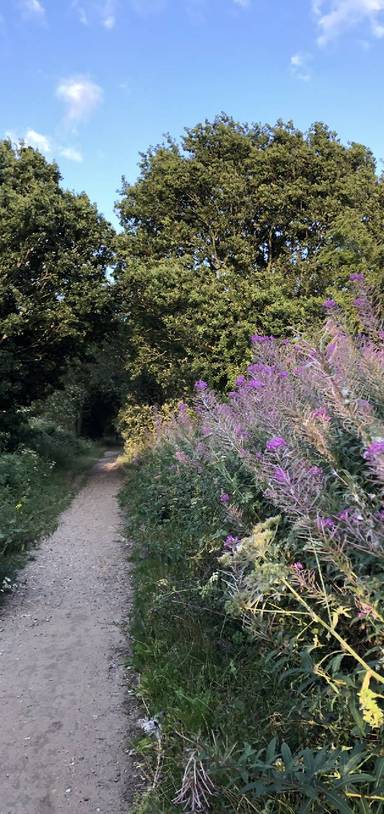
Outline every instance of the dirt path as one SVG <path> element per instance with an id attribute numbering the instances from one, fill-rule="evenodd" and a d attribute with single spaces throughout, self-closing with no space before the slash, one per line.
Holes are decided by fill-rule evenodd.
<path id="1" fill-rule="evenodd" d="M 57 531 L 43 542 L 21 576 L 21 586 L 0 611 L 0 814 L 91 814 L 127 814 L 135 772 L 129 754 L 128 729 L 134 727 L 136 712 L 130 707 L 122 663 L 126 644 L 120 625 L 126 617 L 129 589 L 128 565 L 120 530 L 116 496 L 120 483 L 120 473 L 110 452 L 95 468 L 86 485 L 63 514 Z"/>

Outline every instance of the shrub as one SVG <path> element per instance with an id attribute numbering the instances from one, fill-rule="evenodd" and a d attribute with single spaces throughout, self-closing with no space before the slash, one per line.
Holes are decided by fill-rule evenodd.
<path id="1" fill-rule="evenodd" d="M 14 452 L 0 453 L 0 591 L 6 589 L 16 569 L 22 562 L 26 548 L 44 533 L 53 530 L 58 516 L 65 506 L 73 490 L 75 473 L 87 468 L 95 453 L 94 447 L 88 442 L 78 438 L 50 423 L 39 420 L 32 420 L 28 428 L 23 427 L 19 432 L 23 442 Z"/>
<path id="2" fill-rule="evenodd" d="M 384 628 L 383 539 L 384 433 L 384 334 L 361 273 L 352 275 L 358 333 L 349 334 L 342 313 L 333 299 L 323 303 L 328 317 L 316 344 L 299 337 L 289 341 L 253 335 L 254 359 L 225 401 L 217 397 L 202 380 L 197 382 L 194 418 L 181 403 L 178 417 L 160 431 L 154 451 L 146 453 L 136 471 L 135 490 L 140 489 L 140 500 L 127 490 L 131 511 L 130 528 L 137 540 L 136 663 L 143 674 L 141 692 L 155 713 L 163 709 L 164 783 L 158 794 L 158 804 L 165 813 L 181 805 L 188 811 L 353 812 L 382 811 L 381 779 L 384 768 L 384 685 L 383 652 Z"/>

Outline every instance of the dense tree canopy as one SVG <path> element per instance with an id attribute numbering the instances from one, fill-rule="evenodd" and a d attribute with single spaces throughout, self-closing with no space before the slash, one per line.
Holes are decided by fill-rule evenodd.
<path id="1" fill-rule="evenodd" d="M 139 180 L 132 186 L 124 181 L 119 207 L 124 234 L 119 245 L 123 261 L 119 277 L 124 311 L 130 318 L 130 366 L 135 383 L 153 398 L 165 398 L 188 386 L 197 373 L 206 375 L 220 387 L 225 386 L 243 357 L 251 331 L 280 334 L 310 326 L 320 316 L 320 304 L 326 293 L 342 293 L 351 270 L 378 270 L 383 256 L 383 187 L 376 175 L 372 152 L 355 142 L 345 147 L 326 126 L 317 122 L 306 134 L 280 121 L 276 126 L 242 125 L 223 115 L 187 131 L 180 145 L 168 136 L 167 141 L 142 155 Z"/>
<path id="2" fill-rule="evenodd" d="M 85 194 L 76 195 L 61 188 L 59 170 L 55 164 L 48 163 L 40 153 L 22 145 L 16 149 L 8 140 L 0 143 L 0 365 L 2 373 L 0 388 L 0 409 L 2 417 L 11 407 L 28 404 L 32 399 L 41 397 L 50 385 L 55 384 L 69 360 L 83 353 L 90 342 L 98 341 L 111 326 L 112 299 L 106 271 L 111 261 L 112 229 L 98 213 Z"/>

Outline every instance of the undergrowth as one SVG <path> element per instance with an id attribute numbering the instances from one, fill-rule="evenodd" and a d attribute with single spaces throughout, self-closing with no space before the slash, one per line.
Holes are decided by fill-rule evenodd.
<path id="1" fill-rule="evenodd" d="M 0 589 L 3 594 L 10 589 L 17 570 L 24 562 L 28 548 L 43 535 L 53 531 L 58 517 L 67 505 L 85 473 L 101 452 L 96 445 L 58 428 L 53 424 L 42 420 L 34 420 L 20 435 L 19 444 L 14 451 L 0 453 Z"/>
<path id="2" fill-rule="evenodd" d="M 138 747 L 148 774 L 149 788 L 139 804 L 141 814 L 184 812 L 257 812 L 261 814 L 382 813 L 384 809 L 384 681 L 383 498 L 384 476 L 384 334 L 360 273 L 351 277 L 357 290 L 354 302 L 359 333 L 351 335 L 334 300 L 324 303 L 329 316 L 317 343 L 253 336 L 254 359 L 226 400 L 218 398 L 203 381 L 196 382 L 196 398 L 192 407 L 182 403 L 174 420 L 158 421 L 157 440 L 130 464 L 122 501 L 127 511 L 128 531 L 135 543 L 134 665 L 140 675 L 139 693 L 149 714 Z"/>

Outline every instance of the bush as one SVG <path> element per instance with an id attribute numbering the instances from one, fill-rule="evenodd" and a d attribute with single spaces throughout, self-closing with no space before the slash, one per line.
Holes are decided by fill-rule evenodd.
<path id="1" fill-rule="evenodd" d="M 124 498 L 130 510 L 129 530 L 136 540 L 135 664 L 142 675 L 140 691 L 152 714 L 160 715 L 163 784 L 148 796 L 146 810 L 169 812 L 184 807 L 186 811 L 329 812 L 383 812 L 381 788 L 384 765 L 383 644 L 384 638 L 383 528 L 384 444 L 384 334 L 360 273 L 351 276 L 357 290 L 354 302 L 360 330 L 354 337 L 347 331 L 341 311 L 333 300 L 326 301 L 327 320 L 317 342 L 253 336 L 254 360 L 224 402 L 202 380 L 196 383 L 195 416 L 181 403 L 177 419 L 159 432 L 157 443 L 134 468 Z M 142 754 L 150 756 L 153 750 L 148 736 L 141 741 Z"/>
<path id="2" fill-rule="evenodd" d="M 41 420 L 36 420 L 27 428 L 22 428 L 23 443 L 14 452 L 0 453 L 0 590 L 7 588 L 18 565 L 22 563 L 26 548 L 44 533 L 53 530 L 57 517 L 66 505 L 73 491 L 74 480 L 73 475 L 88 467 L 95 454 L 95 447 L 88 442 Z"/>

